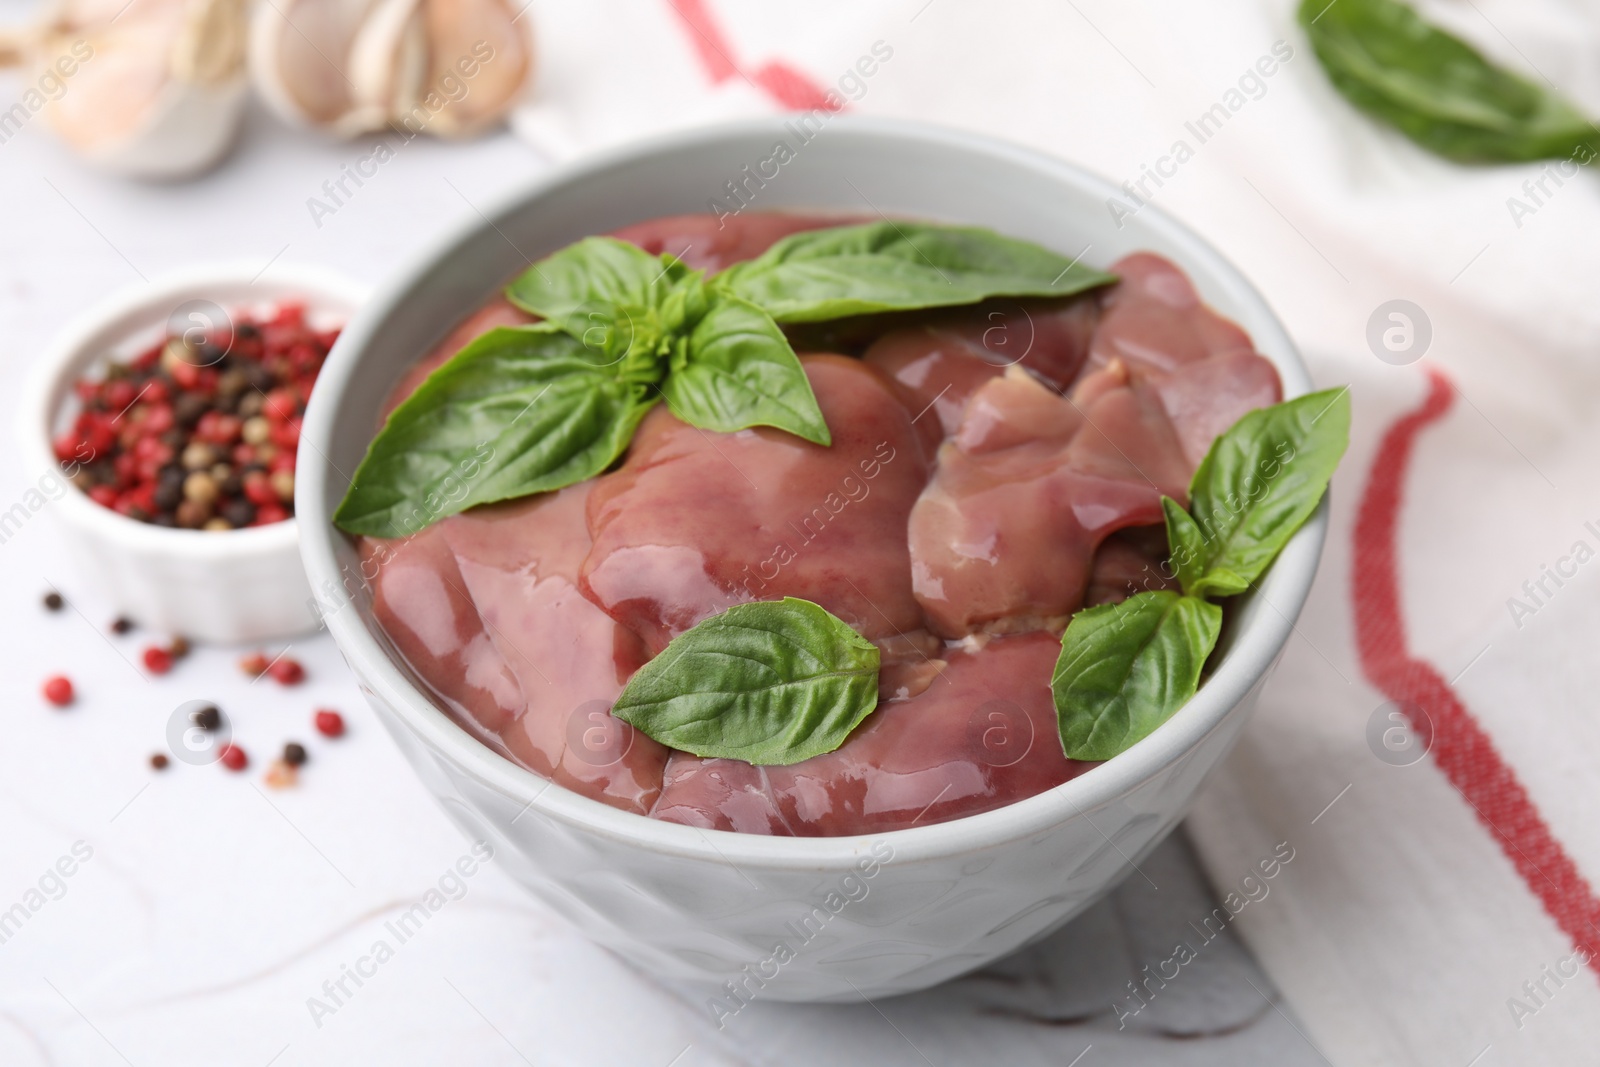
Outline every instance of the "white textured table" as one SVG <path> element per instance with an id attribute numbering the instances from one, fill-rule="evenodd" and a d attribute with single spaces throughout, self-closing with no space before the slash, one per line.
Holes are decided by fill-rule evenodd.
<path id="1" fill-rule="evenodd" d="M 622 1064 L 655 1067 L 725 1064 L 1293 1064 L 1321 1062 L 1231 933 L 1214 940 L 1121 1031 L 1114 1008 L 1142 966 L 1166 959 L 1215 906 L 1180 835 L 1160 850 L 1112 896 L 1047 942 L 986 972 L 925 994 L 871 1005 L 811 1008 L 756 1004 L 718 1033 L 702 1006 L 588 945 L 488 864 L 440 911 L 336 1005 L 324 990 L 387 934 L 385 923 L 430 888 L 467 849 L 383 736 L 326 636 L 294 645 L 311 678 L 297 689 L 248 682 L 233 666 L 239 650 L 201 649 L 164 678 L 149 678 L 134 664 L 151 634 L 107 635 L 108 609 L 77 582 L 54 541 L 48 507 L 0 544 L 0 709 L 12 738 L 0 750 L 0 912 L 22 902 L 28 917 L 0 943 L 0 1064 Z M 316 261 L 374 282 L 441 230 L 544 165 L 509 136 L 465 146 L 409 144 L 336 213 L 315 223 L 305 202 L 365 149 L 293 136 L 261 114 L 252 115 L 241 151 L 220 171 L 188 186 L 139 186 L 85 172 L 34 127 L 0 147 L 0 403 L 10 405 L 34 354 L 78 307 L 115 289 L 205 259 Z M 254 762 L 247 776 L 178 764 L 160 775 L 147 768 L 175 706 L 199 697 L 220 703 Z M 261 769 L 288 738 L 306 742 L 313 756 L 298 788 L 276 792 L 261 785 Z M 42 678 L 59 670 L 72 675 L 81 697 L 69 711 L 51 711 L 37 694 Z M 20 470 L 10 448 L 0 469 L 0 511 L 10 507 L 44 472 Z M 343 709 L 350 734 L 331 743 L 309 729 L 313 706 Z M 44 876 L 76 844 L 91 855 L 59 882 Z M 63 590 L 73 609 L 50 615 L 38 603 L 49 586 Z M 313 1017 L 312 997 L 335 1008 Z M 2 82 L 0 102 L 20 91 Z"/>

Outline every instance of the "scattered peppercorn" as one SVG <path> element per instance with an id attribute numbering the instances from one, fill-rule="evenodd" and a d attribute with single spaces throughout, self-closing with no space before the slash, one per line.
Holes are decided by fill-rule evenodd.
<path id="1" fill-rule="evenodd" d="M 64 600 L 59 593 L 53 591 L 46 594 L 43 599 L 43 605 L 48 611 L 55 612 L 61 610 L 64 605 Z"/>
<path id="2" fill-rule="evenodd" d="M 219 759 L 229 770 L 237 772 L 245 769 L 248 765 L 248 758 L 243 749 L 231 742 L 223 745 L 219 751 Z"/>
<path id="3" fill-rule="evenodd" d="M 293 469 L 306 399 L 339 331 L 312 328 L 300 303 L 285 301 L 264 317 L 238 312 L 232 332 L 223 329 L 199 342 L 174 335 L 146 349 L 130 362 L 110 364 L 101 380 L 79 379 L 73 386 L 81 407 L 69 429 L 54 439 L 53 450 L 76 486 L 101 505 L 138 520 L 166 527 L 221 531 L 282 521 L 293 515 Z M 254 492 L 244 471 L 253 466 L 259 480 Z"/>
<path id="4" fill-rule="evenodd" d="M 305 764 L 308 760 L 307 750 L 300 744 L 296 742 L 287 742 L 283 750 L 282 761 L 292 767 L 297 767 Z"/>
<path id="5" fill-rule="evenodd" d="M 182 658 L 188 655 L 191 650 L 191 644 L 185 637 L 178 635 L 173 638 L 167 649 L 174 658 Z"/>
<path id="6" fill-rule="evenodd" d="M 167 649 L 156 646 L 150 646 L 145 649 L 142 654 L 143 663 L 148 670 L 156 674 L 165 674 L 171 669 L 173 662 L 173 656 Z"/>
<path id="7" fill-rule="evenodd" d="M 206 705 L 191 712 L 191 721 L 199 728 L 208 732 L 215 731 L 220 726 L 221 720 L 220 710 L 215 705 Z"/>
<path id="8" fill-rule="evenodd" d="M 281 758 L 271 763 L 264 777 L 265 783 L 270 787 L 276 789 L 290 788 L 297 784 L 298 778 L 298 769 Z"/>
<path id="9" fill-rule="evenodd" d="M 113 620 L 111 627 L 112 632 L 118 635 L 124 635 L 132 631 L 135 625 L 131 620 L 124 616 L 119 616 Z"/>
<path id="10" fill-rule="evenodd" d="M 344 733 L 345 727 L 343 719 L 339 712 L 329 709 L 318 709 L 315 714 L 314 719 L 315 728 L 324 735 L 331 738 L 339 737 Z"/>
<path id="11" fill-rule="evenodd" d="M 269 665 L 269 660 L 263 653 L 257 652 L 245 656 L 240 659 L 238 665 L 243 672 L 252 677 L 258 677 L 266 671 Z"/>
<path id="12" fill-rule="evenodd" d="M 70 680 L 64 676 L 57 675 L 49 678 L 43 683 L 42 690 L 43 694 L 50 703 L 58 707 L 64 707 L 72 703 L 74 699 L 74 689 Z"/>
<path id="13" fill-rule="evenodd" d="M 298 684 L 305 679 L 305 670 L 296 660 L 284 656 L 279 658 L 268 667 L 268 672 L 274 680 L 282 685 L 289 686 Z"/>
<path id="14" fill-rule="evenodd" d="M 164 770 L 169 766 L 169 759 L 165 754 L 159 753 L 154 753 L 149 760 L 150 766 L 157 771 Z"/>

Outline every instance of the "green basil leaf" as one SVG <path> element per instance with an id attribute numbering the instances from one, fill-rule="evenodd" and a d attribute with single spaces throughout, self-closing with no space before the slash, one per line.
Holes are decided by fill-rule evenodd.
<path id="1" fill-rule="evenodd" d="M 1176 501 L 1164 495 L 1161 500 L 1166 522 L 1166 529 L 1171 563 L 1181 588 L 1190 593 L 1203 574 L 1203 561 L 1205 557 L 1204 534 L 1189 513 Z"/>
<path id="2" fill-rule="evenodd" d="M 1167 591 L 1141 592 L 1121 602 L 1089 608 L 1074 615 L 1062 637 L 1062 649 L 1051 684 L 1064 752 L 1069 759 L 1092 761 L 1111 759 L 1151 733 L 1194 695 L 1202 668 L 1220 635 L 1222 608 L 1204 600 Z"/>
<path id="3" fill-rule="evenodd" d="M 780 240 L 759 257 L 733 266 L 712 281 L 768 311 L 779 323 L 814 322 L 873 312 L 970 304 L 992 296 L 1066 296 L 1115 281 L 1115 276 L 1080 265 L 1038 245 L 977 228 L 888 221 L 796 233 Z"/>
<path id="4" fill-rule="evenodd" d="M 335 524 L 350 533 L 384 537 L 407 537 L 437 520 L 476 505 L 561 488 L 601 473 L 623 452 L 650 403 L 646 385 L 623 380 L 595 362 L 594 353 L 575 338 L 548 324 L 491 330 L 473 341 L 435 372 L 393 412 L 371 445 L 334 517 Z"/>
<path id="5" fill-rule="evenodd" d="M 876 707 L 879 649 L 826 610 L 806 600 L 787 598 L 781 601 L 743 604 L 706 620 L 674 639 L 658 656 L 635 672 L 612 709 L 614 715 L 665 745 L 700 756 L 733 758 L 759 765 L 788 765 L 837 749 L 860 722 Z"/>
<path id="6" fill-rule="evenodd" d="M 1198 546 L 1189 532 L 1181 528 L 1171 543 L 1176 553 L 1182 545 L 1193 558 L 1177 560 L 1184 591 L 1196 596 L 1227 596 L 1245 591 L 1317 507 L 1348 444 L 1351 411 L 1347 387 L 1314 393 L 1246 414 L 1215 440 L 1191 481 L 1189 513 L 1199 532 Z"/>
<path id="7" fill-rule="evenodd" d="M 1316 54 L 1336 88 L 1356 107 L 1395 127 L 1421 146 L 1459 163 L 1516 162 L 1585 154 L 1592 160 L 1600 133 L 1571 103 L 1546 88 L 1490 62 L 1470 45 L 1422 20 L 1411 7 L 1396 0 L 1303 0 L 1298 13 Z"/>
<path id="8" fill-rule="evenodd" d="M 553 323 L 594 350 L 619 355 L 626 353 L 637 337 L 652 347 L 661 331 L 652 314 L 684 272 L 678 261 L 651 255 L 636 246 L 610 237 L 587 237 L 556 252 L 530 267 L 506 288 L 506 297 L 514 304 Z"/>
<path id="9" fill-rule="evenodd" d="M 693 426 L 727 433 L 759 425 L 780 428 L 819 445 L 831 445 L 831 436 L 805 372 L 785 336 L 769 315 L 758 307 L 731 294 L 712 291 L 710 309 L 698 320 L 672 360 L 670 370 L 660 389 L 672 413 Z"/>

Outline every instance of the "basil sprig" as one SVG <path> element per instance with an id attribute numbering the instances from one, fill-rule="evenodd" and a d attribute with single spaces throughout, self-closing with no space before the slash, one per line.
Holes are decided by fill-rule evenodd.
<path id="1" fill-rule="evenodd" d="M 762 256 L 708 278 L 669 255 L 656 256 L 611 237 L 588 237 L 541 260 L 507 287 L 508 299 L 545 320 L 531 326 L 499 329 L 468 344 L 396 410 L 371 444 L 333 521 L 349 533 L 386 537 L 406 536 L 439 519 L 478 504 L 561 488 L 602 472 L 623 453 L 647 408 L 663 398 L 675 415 L 698 428 L 726 432 L 767 425 L 827 447 L 832 438 L 798 358 L 778 323 L 813 322 L 869 312 L 970 304 L 990 296 L 1066 296 L 1116 280 L 1032 244 L 978 229 L 910 223 L 877 223 L 803 232 L 780 241 Z"/>
<path id="2" fill-rule="evenodd" d="M 1336 88 L 1356 107 L 1391 125 L 1422 146 L 1453 161 L 1468 163 L 1519 162 L 1570 156 L 1600 146 L 1600 132 L 1577 108 L 1553 91 L 1492 63 L 1464 41 L 1425 22 L 1411 7 L 1396 0 L 1303 0 L 1298 13 L 1316 54 Z"/>
<path id="3" fill-rule="evenodd" d="M 738 759 L 757 765 L 788 765 L 837 749 L 876 705 L 880 650 L 835 616 L 806 599 L 787 599 L 739 605 L 702 622 L 672 640 L 663 651 L 634 674 L 613 707 L 613 715 L 663 744 L 700 756 Z"/>
<path id="4" fill-rule="evenodd" d="M 1247 414 L 1216 439 L 1190 484 L 1190 509 L 1163 497 L 1172 567 L 1183 591 L 1143 591 L 1121 602 L 1079 611 L 1067 626 L 1052 682 L 1063 751 L 1072 760 L 1105 760 L 1123 752 L 1167 720 L 1196 693 L 1202 669 L 1220 634 L 1223 611 L 1209 600 L 1243 592 L 1253 584 L 1319 504 L 1348 443 L 1350 409 L 1347 389 L 1321 391 Z"/>

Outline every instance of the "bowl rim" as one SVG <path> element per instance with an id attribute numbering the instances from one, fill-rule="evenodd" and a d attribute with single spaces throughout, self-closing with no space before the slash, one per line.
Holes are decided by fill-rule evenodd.
<path id="1" fill-rule="evenodd" d="M 123 341 L 138 329 L 127 330 L 127 323 L 178 299 L 214 298 L 207 290 L 261 288 L 263 301 L 287 295 L 302 295 L 311 304 L 338 305 L 347 327 L 371 294 L 372 287 L 321 265 L 276 261 L 263 268 L 259 264 L 233 260 L 192 264 L 124 287 L 81 311 L 47 343 L 24 385 L 17 428 L 26 478 L 32 472 L 60 471 L 52 446 L 52 428 L 73 378 L 95 363 L 109 340 L 104 336 L 113 330 L 124 333 Z M 296 518 L 259 527 L 217 532 L 162 527 L 132 519 L 94 502 L 76 488 L 57 499 L 52 507 L 68 522 L 100 538 L 149 555 L 180 556 L 202 561 L 228 560 L 295 550 L 298 539 Z"/>
<path id="2" fill-rule="evenodd" d="M 832 871 L 849 868 L 874 842 L 889 842 L 897 863 L 937 860 L 1040 834 L 1065 820 L 1104 808 L 1194 750 L 1265 675 L 1288 639 L 1314 578 L 1328 526 L 1327 498 L 1289 543 L 1256 589 L 1271 607 L 1240 628 L 1224 659 L 1187 705 L 1130 750 L 1050 790 L 990 811 L 929 825 L 862 835 L 829 837 L 775 837 L 665 823 L 591 800 L 510 761 L 457 724 L 411 682 L 355 611 L 330 611 L 323 621 L 371 696 L 386 706 L 434 753 L 475 782 L 523 806 L 513 821 L 530 811 L 620 844 L 678 858 L 738 868 L 744 863 L 772 869 Z M 297 476 L 297 514 L 307 523 L 301 549 L 312 588 L 342 588 L 337 554 L 338 532 L 324 503 L 329 465 L 322 451 L 361 354 L 379 325 L 442 258 L 483 238 L 495 238 L 500 221 L 557 188 L 569 186 L 614 167 L 731 139 L 776 134 L 784 115 L 711 125 L 630 142 L 552 168 L 501 196 L 435 240 L 385 282 L 349 324 L 325 365 L 302 428 L 314 448 L 302 451 Z M 1116 185 L 1075 165 L 1028 147 L 956 129 L 906 120 L 837 115 L 829 121 L 829 138 L 894 139 L 959 155 L 982 154 L 1037 171 L 1103 199 L 1119 194 Z M 1254 331 L 1257 347 L 1272 349 L 1287 399 L 1311 391 L 1311 378 L 1294 344 L 1260 293 L 1211 245 L 1168 213 L 1148 204 L 1139 216 L 1208 275 L 1207 282 L 1225 288 L 1265 326 Z"/>

